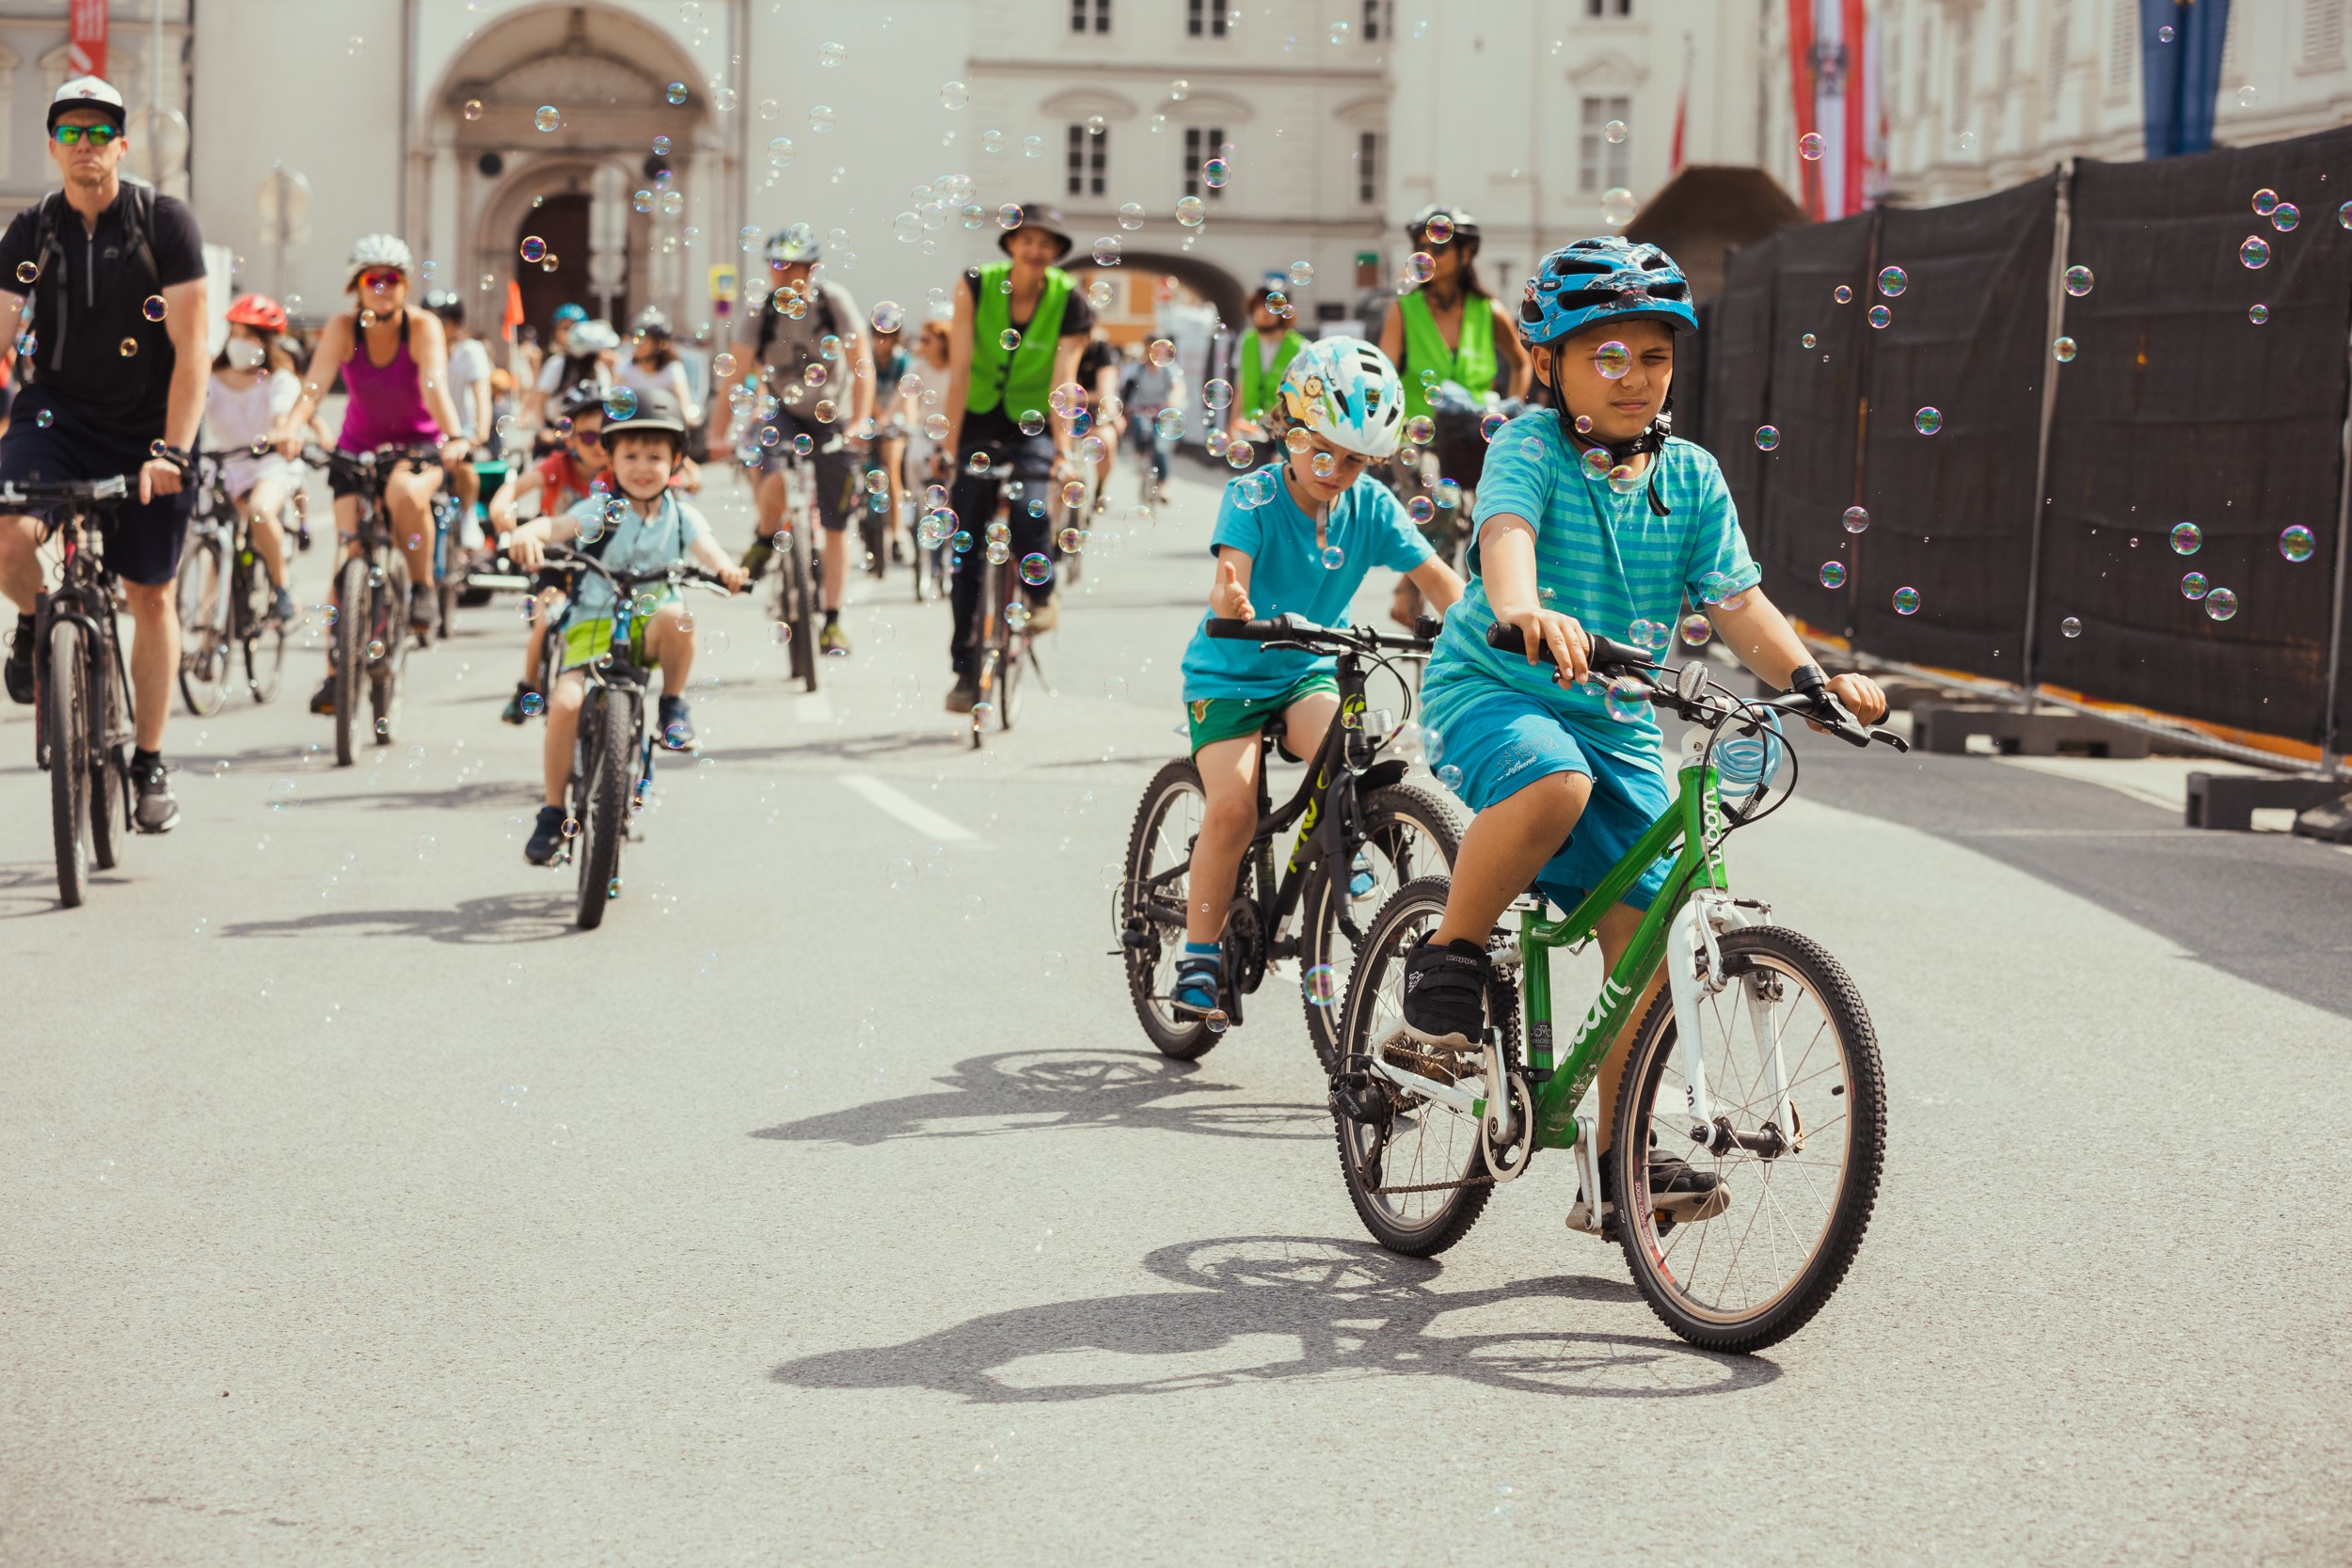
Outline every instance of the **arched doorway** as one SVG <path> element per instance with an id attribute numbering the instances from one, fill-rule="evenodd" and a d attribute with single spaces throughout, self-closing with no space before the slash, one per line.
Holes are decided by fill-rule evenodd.
<path id="1" fill-rule="evenodd" d="M 1104 270 L 1104 276 L 1150 278 L 1172 277 L 1214 309 L 1226 327 L 1234 329 L 1246 321 L 1245 301 L 1248 293 L 1240 281 L 1223 268 L 1189 254 L 1129 250 L 1120 259 L 1120 267 Z"/>
<path id="2" fill-rule="evenodd" d="M 554 4 L 514 11 L 484 30 L 454 60 L 437 95 L 431 169 L 432 251 L 456 258 L 458 274 L 478 285 L 463 291 L 476 329 L 496 333 L 513 282 L 522 294 L 524 319 L 545 334 L 555 307 L 569 302 L 625 322 L 645 304 L 658 305 L 690 326 L 707 310 L 701 265 L 718 247 L 696 237 L 729 232 L 732 162 L 699 86 L 671 103 L 668 83 L 699 83 L 704 73 L 667 33 L 637 16 L 601 5 Z M 554 272 L 523 261 L 517 249 L 526 235 L 543 239 L 558 260 Z M 539 110 L 560 106 L 557 129 L 541 129 Z"/>

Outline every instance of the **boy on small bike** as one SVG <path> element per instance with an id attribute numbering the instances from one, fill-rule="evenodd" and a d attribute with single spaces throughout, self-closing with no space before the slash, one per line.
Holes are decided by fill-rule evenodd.
<path id="1" fill-rule="evenodd" d="M 534 502 L 539 515 L 551 517 L 564 513 L 593 495 L 599 498 L 611 493 L 610 464 L 604 442 L 604 408 L 593 386 L 577 389 L 558 404 L 554 427 L 562 434 L 563 446 L 519 474 L 511 473 L 486 506 L 491 531 L 502 540 L 514 531 L 520 508 Z M 504 723 L 520 726 L 541 705 L 544 684 L 542 626 L 545 617 L 563 597 L 562 578 L 556 574 L 543 574 L 534 582 L 525 608 L 527 630 L 523 674 L 500 717 Z"/>
<path id="2" fill-rule="evenodd" d="M 544 564 L 546 546 L 578 544 L 612 570 L 640 575 L 690 560 L 738 590 L 749 578 L 717 545 L 706 518 L 669 484 L 685 457 L 687 425 L 675 399 L 665 390 L 643 392 L 630 417 L 608 420 L 603 428 L 617 498 L 592 497 L 564 514 L 538 518 L 516 528 L 507 547 L 516 564 L 532 571 Z M 586 680 L 580 671 L 611 650 L 617 610 L 612 589 L 600 576 L 580 572 L 563 619 L 560 666 L 550 693 L 543 757 L 546 797 L 524 853 L 532 864 L 552 864 L 562 847 L 565 793 Z M 651 613 L 639 612 L 631 631 L 632 656 L 642 667 L 663 673 L 656 727 L 660 744 L 672 751 L 691 750 L 695 740 L 685 693 L 696 647 L 691 621 L 674 593 L 663 592 Z"/>
<path id="3" fill-rule="evenodd" d="M 1787 689 L 1803 671 L 1820 678 L 1804 643 L 1765 595 L 1719 467 L 1703 448 L 1670 436 L 1669 398 L 1677 334 L 1698 330 L 1686 278 L 1660 248 L 1610 236 L 1578 241 L 1547 256 L 1525 289 L 1517 320 L 1545 404 L 1502 426 L 1486 451 L 1469 560 L 1473 579 L 1433 652 L 1422 688 L 1423 729 L 1438 733 L 1442 775 L 1477 815 L 1460 844 L 1443 923 L 1407 957 L 1403 1013 L 1413 1044 L 1383 1047 L 1395 1065 L 1447 1081 L 1476 1069 L 1485 1021 L 1489 934 L 1510 903 L 1533 884 L 1564 910 L 1581 900 L 1674 800 L 1650 707 L 1610 706 L 1602 684 L 1588 678 L 1589 631 L 1657 648 L 1682 614 L 1686 594 L 1734 655 L 1768 684 Z M 1603 960 L 1613 968 L 1663 882 L 1661 859 L 1598 924 Z M 1844 673 L 1826 685 L 1866 724 L 1884 714 L 1884 695 L 1867 676 Z M 1652 1194 L 1686 1191 L 1699 1201 L 1715 1178 L 1685 1168 L 1659 1174 Z M 1613 1049 L 1597 1081 L 1604 1150 L 1622 1055 Z M 1525 656 L 1491 648 L 1485 636 L 1498 621 L 1520 628 Z"/>
<path id="4" fill-rule="evenodd" d="M 1286 463 L 1230 481 L 1211 541 L 1217 563 L 1207 613 L 1182 659 L 1191 742 L 1205 794 L 1203 819 L 1190 862 L 1185 948 L 1177 965 L 1171 1001 L 1178 1009 L 1204 1015 L 1217 1008 L 1222 968 L 1219 943 L 1243 856 L 1256 832 L 1261 730 L 1279 721 L 1284 752 L 1295 761 L 1314 755 L 1339 705 L 1333 657 L 1206 636 L 1207 618 L 1261 619 L 1294 611 L 1319 625 L 1344 624 L 1354 594 L 1374 565 L 1408 574 L 1439 613 L 1462 595 L 1462 579 L 1432 554 L 1391 493 L 1364 471 L 1394 451 L 1403 421 L 1403 390 L 1392 365 L 1373 344 L 1353 338 L 1331 338 L 1300 348 L 1285 372 L 1269 418 L 1288 454 Z"/>

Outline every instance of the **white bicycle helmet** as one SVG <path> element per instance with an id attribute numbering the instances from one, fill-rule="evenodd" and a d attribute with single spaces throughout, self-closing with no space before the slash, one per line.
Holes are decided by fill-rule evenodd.
<path id="1" fill-rule="evenodd" d="M 596 319 L 580 322 L 572 327 L 569 341 L 572 352 L 579 354 L 599 353 L 618 349 L 621 341 L 617 330 L 607 321 Z"/>
<path id="2" fill-rule="evenodd" d="M 1403 424 L 1404 392 L 1395 368 L 1375 344 L 1358 338 L 1335 337 L 1311 342 L 1295 356 L 1280 385 L 1277 403 L 1287 423 L 1304 428 L 1342 449 L 1377 460 L 1389 458 L 1396 450 Z"/>
<path id="3" fill-rule="evenodd" d="M 405 274 L 413 274 L 413 256 L 407 245 L 397 236 L 387 233 L 372 233 L 362 236 L 354 244 L 347 261 L 347 286 L 369 267 L 392 266 Z"/>

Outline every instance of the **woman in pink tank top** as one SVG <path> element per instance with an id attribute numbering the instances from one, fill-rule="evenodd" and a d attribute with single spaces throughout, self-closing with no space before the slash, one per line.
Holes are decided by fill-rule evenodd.
<path id="1" fill-rule="evenodd" d="M 444 435 L 461 427 L 447 389 L 447 348 L 442 325 L 434 315 L 406 303 L 412 261 L 407 245 L 393 235 L 371 234 L 357 242 L 350 257 L 347 291 L 357 295 L 355 309 L 331 318 L 320 334 L 299 399 L 273 433 L 282 451 L 298 457 L 301 433 L 322 397 L 340 373 L 349 398 L 337 449 L 357 453 L 386 446 L 434 446 L 446 467 L 466 461 L 469 444 Z M 394 471 L 384 480 L 385 504 L 409 568 L 411 625 L 420 631 L 430 631 L 437 621 L 431 501 L 446 478 L 441 467 Z M 355 551 L 359 500 L 345 483 L 331 476 L 339 537 Z M 312 711 L 332 711 L 319 700 L 314 697 Z M 321 696 L 332 692 L 332 676 Z"/>

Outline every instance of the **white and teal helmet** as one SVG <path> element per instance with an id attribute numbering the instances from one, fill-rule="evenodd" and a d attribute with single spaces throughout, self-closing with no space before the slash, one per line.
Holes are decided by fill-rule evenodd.
<path id="1" fill-rule="evenodd" d="M 1287 424 L 1305 428 L 1339 448 L 1380 461 L 1390 457 L 1397 448 L 1404 420 L 1404 389 L 1393 365 L 1375 344 L 1360 339 L 1336 336 L 1311 342 L 1295 356 L 1279 388 L 1278 404 Z"/>

